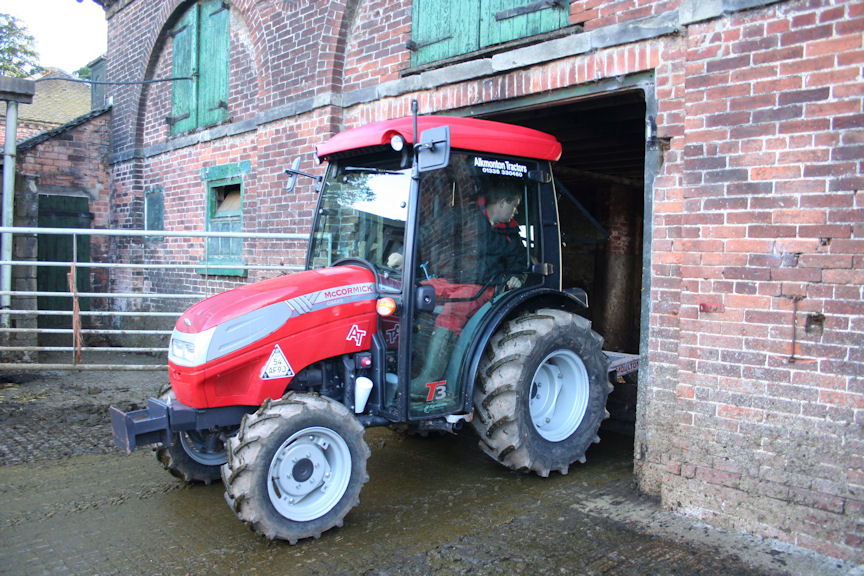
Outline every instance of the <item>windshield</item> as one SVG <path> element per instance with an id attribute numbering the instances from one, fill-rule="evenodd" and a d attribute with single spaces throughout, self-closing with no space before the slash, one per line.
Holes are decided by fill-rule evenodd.
<path id="1" fill-rule="evenodd" d="M 373 264 L 384 277 L 401 277 L 403 245 L 411 178 L 410 168 L 359 161 L 347 158 L 344 163 L 337 162 L 331 165 L 327 173 L 312 238 L 309 263 L 310 268 L 326 267 L 343 258 L 361 258 Z"/>

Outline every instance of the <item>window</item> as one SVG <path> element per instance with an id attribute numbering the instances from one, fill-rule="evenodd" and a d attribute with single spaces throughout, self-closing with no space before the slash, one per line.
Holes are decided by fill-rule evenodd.
<path id="1" fill-rule="evenodd" d="M 144 220 L 145 230 L 164 230 L 164 198 L 162 189 L 145 190 L 144 199 Z"/>
<path id="2" fill-rule="evenodd" d="M 467 53 L 494 45 L 551 31 L 567 26 L 569 22 L 569 0 L 463 0 L 455 3 L 450 0 L 414 0 L 412 16 L 412 39 L 408 46 L 412 53 L 412 65 L 419 65 Z"/>
<path id="3" fill-rule="evenodd" d="M 228 119 L 228 79 L 230 43 L 229 30 L 230 3 L 220 0 L 208 0 L 193 5 L 183 16 L 170 33 L 173 38 L 172 73 L 175 78 L 193 78 L 193 80 L 175 80 L 172 84 L 172 112 L 168 119 L 171 134 L 178 134 L 202 126 L 212 125 Z"/>
<path id="4" fill-rule="evenodd" d="M 250 168 L 250 162 L 243 162 L 211 167 L 203 170 L 202 179 L 206 182 L 207 190 L 206 221 L 206 230 L 213 232 L 243 232 L 243 178 Z M 206 240 L 206 259 L 198 273 L 237 276 L 246 276 L 243 258 L 243 239 L 239 237 L 211 237 Z"/>

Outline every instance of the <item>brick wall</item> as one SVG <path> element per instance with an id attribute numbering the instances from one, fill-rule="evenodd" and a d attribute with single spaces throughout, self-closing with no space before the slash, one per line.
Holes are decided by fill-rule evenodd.
<path id="1" fill-rule="evenodd" d="M 90 88 L 84 84 L 60 80 L 39 80 L 46 77 L 73 78 L 67 74 L 57 69 L 48 69 L 30 79 L 38 81 L 32 103 L 20 103 L 17 108 L 17 132 L 16 137 L 19 142 L 39 133 L 56 128 L 90 112 Z M 0 142 L 5 142 L 6 102 L 0 100 Z"/>
<path id="2" fill-rule="evenodd" d="M 576 24 L 582 24 L 586 31 L 594 30 L 628 21 L 660 15 L 674 10 L 681 4 L 687 4 L 681 0 L 644 2 L 635 0 L 570 0 L 570 22 Z"/>
<path id="3" fill-rule="evenodd" d="M 343 87 L 347 92 L 372 86 L 383 81 L 398 79 L 401 70 L 410 66 L 410 53 L 405 47 L 411 28 L 411 2 L 389 2 L 385 0 L 368 2 L 359 2 L 347 46 Z"/>
<path id="4" fill-rule="evenodd" d="M 243 120 L 253 113 L 293 106 L 298 99 L 313 98 L 330 90 L 336 82 L 341 87 L 346 29 L 351 24 L 346 18 L 346 3 L 333 1 L 265 3 L 248 0 L 232 2 L 231 41 L 230 113 L 234 122 Z M 109 23 L 107 76 L 114 81 L 129 81 L 170 77 L 170 40 L 167 33 L 191 3 L 187 0 L 164 0 L 160 2 L 139 1 L 119 3 L 108 11 Z M 143 133 L 157 128 L 148 124 L 142 127 L 144 114 L 155 114 L 155 124 L 161 124 L 159 116 L 165 109 L 157 103 L 170 88 L 166 85 L 114 86 L 108 91 L 114 98 L 114 121 L 111 127 L 115 154 L 121 154 L 143 144 Z"/>
<path id="5" fill-rule="evenodd" d="M 110 113 L 102 113 L 73 126 L 59 130 L 57 134 L 41 141 L 35 140 L 26 142 L 17 150 L 16 173 L 37 176 L 37 188 L 67 188 L 85 192 L 89 197 L 90 211 L 94 213 L 93 227 L 105 228 L 109 217 L 108 191 L 109 187 L 109 165 L 108 161 L 109 145 L 108 134 L 110 119 Z"/>
<path id="6" fill-rule="evenodd" d="M 503 58 L 488 55 L 425 74 L 401 75 L 408 64 L 410 1 L 297 2 L 269 3 L 237 0 L 232 11 L 231 121 L 223 126 L 171 139 L 163 122 L 169 102 L 167 85 L 114 88 L 112 216 L 117 227 L 140 227 L 142 193 L 153 186 L 165 189 L 166 227 L 200 230 L 203 211 L 202 167 L 248 160 L 251 168 L 244 181 L 244 224 L 247 230 L 306 232 L 315 202 L 310 183 L 301 181 L 293 194 L 285 194 L 282 170 L 299 154 L 305 170 L 321 173 L 310 157 L 313 146 L 338 129 L 410 113 L 410 100 L 417 97 L 424 112 L 451 111 L 563 91 L 638 74 L 652 75 L 660 150 L 651 189 L 650 262 L 646 364 L 640 375 L 635 457 L 637 481 L 645 492 L 660 496 L 665 506 L 727 528 L 765 535 L 827 554 L 862 561 L 862 421 L 864 417 L 864 293 L 864 231 L 862 78 L 864 9 L 857 1 L 800 0 L 756 3 L 753 9 L 711 13 L 715 3 L 571 1 L 571 22 L 584 24 L 585 47 L 571 37 Z M 109 79 L 156 78 L 170 70 L 170 46 L 165 35 L 182 8 L 181 1 L 129 1 L 109 12 Z M 251 261 L 301 263 L 302 244 L 249 242 L 243 255 Z M 188 243 L 165 241 L 162 251 L 171 262 L 198 258 Z M 192 276 L 149 279 L 191 289 L 203 280 Z M 216 289 L 235 281 L 213 278 Z"/>
<path id="7" fill-rule="evenodd" d="M 864 365 L 862 345 L 864 239 L 860 224 L 864 218 L 861 166 L 864 117 L 861 112 L 862 5 L 853 3 L 792 2 L 690 26 L 686 38 L 684 80 L 672 97 L 683 109 L 683 128 L 675 126 L 664 173 L 655 183 L 652 318 L 652 389 L 647 395 L 641 481 L 679 510 L 732 528 L 763 533 L 840 557 L 861 550 L 862 482 L 860 460 Z"/>
<path id="8" fill-rule="evenodd" d="M 27 139 L 40 133 L 57 127 L 58 125 L 53 123 L 23 120 L 19 116 L 16 131 L 16 140 L 19 142 Z M 0 119 L 0 141 L 5 142 L 6 119 L 5 110 L 2 109 Z"/>

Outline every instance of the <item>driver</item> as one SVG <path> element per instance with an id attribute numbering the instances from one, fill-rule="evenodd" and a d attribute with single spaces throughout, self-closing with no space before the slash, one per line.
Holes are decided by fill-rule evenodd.
<path id="1" fill-rule="evenodd" d="M 481 236 L 478 245 L 482 253 L 478 255 L 478 263 L 477 278 L 482 282 L 499 272 L 510 273 L 525 268 L 525 254 L 517 223 L 514 217 L 521 200 L 519 192 L 511 188 L 495 188 L 489 192 L 488 196 L 479 200 L 478 204 L 481 210 L 479 217 L 482 221 L 477 226 Z M 522 281 L 518 276 L 510 276 L 506 283 L 507 290 L 521 287 Z"/>

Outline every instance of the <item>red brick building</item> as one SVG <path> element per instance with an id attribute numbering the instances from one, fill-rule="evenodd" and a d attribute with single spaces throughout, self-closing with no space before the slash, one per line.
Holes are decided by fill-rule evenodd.
<path id="1" fill-rule="evenodd" d="M 556 175 L 585 209 L 563 208 L 561 218 L 570 238 L 563 270 L 568 283 L 586 288 L 591 296 L 594 325 L 615 348 L 642 354 L 636 402 L 634 469 L 640 488 L 670 508 L 722 527 L 763 535 L 837 557 L 864 561 L 864 292 L 864 115 L 863 111 L 864 5 L 853 0 L 754 0 L 743 2 L 573 0 L 555 3 L 503 0 L 452 3 L 429 0 L 256 1 L 104 0 L 108 21 L 107 79 L 116 82 L 192 78 L 112 87 L 111 219 L 117 227 L 307 232 L 315 200 L 310 184 L 285 194 L 283 171 L 298 154 L 306 171 L 322 171 L 313 163 L 313 145 L 346 127 L 407 114 L 415 97 L 422 112 L 472 115 L 531 126 L 557 135 L 565 147 Z M 303 246 L 253 240 L 213 247 L 164 239 L 156 251 L 170 261 L 202 264 L 199 274 L 153 273 L 152 284 L 193 289 L 205 280 L 225 288 L 239 281 L 240 263 L 302 264 Z M 268 275 L 249 271 L 250 280 Z"/>

